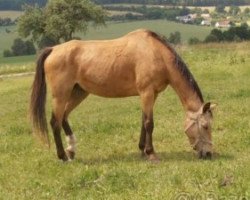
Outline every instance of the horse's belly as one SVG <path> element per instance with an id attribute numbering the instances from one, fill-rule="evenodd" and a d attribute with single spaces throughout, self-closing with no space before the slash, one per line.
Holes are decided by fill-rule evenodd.
<path id="1" fill-rule="evenodd" d="M 107 78 L 109 79 L 94 77 L 96 78 L 85 77 L 81 79 L 80 84 L 83 89 L 90 93 L 100 96 L 105 97 L 109 97 L 113 98 L 120 97 L 137 96 L 138 92 L 136 86 L 135 81 L 130 78 L 118 77 L 113 77 Z"/>

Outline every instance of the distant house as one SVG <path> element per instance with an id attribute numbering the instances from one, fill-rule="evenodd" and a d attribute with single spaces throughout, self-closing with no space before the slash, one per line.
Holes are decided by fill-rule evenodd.
<path id="1" fill-rule="evenodd" d="M 231 21 L 227 20 L 224 21 L 216 22 L 215 27 L 218 28 L 230 28 L 231 26 Z"/>
<path id="2" fill-rule="evenodd" d="M 189 15 L 181 16 L 177 16 L 176 19 L 181 22 L 186 23 L 190 23 L 195 22 L 193 21 L 197 18 L 197 14 L 187 14 Z"/>
<path id="3" fill-rule="evenodd" d="M 211 18 L 211 15 L 209 14 L 201 14 L 201 17 L 206 20 Z"/>
<path id="4" fill-rule="evenodd" d="M 209 20 L 202 20 L 201 25 L 206 26 L 211 26 L 211 21 Z"/>

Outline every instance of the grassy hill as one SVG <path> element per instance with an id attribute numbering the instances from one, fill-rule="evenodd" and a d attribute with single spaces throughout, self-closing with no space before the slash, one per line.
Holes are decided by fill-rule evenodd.
<path id="1" fill-rule="evenodd" d="M 196 37 L 200 39 L 204 39 L 209 33 L 212 29 L 209 27 L 204 27 L 184 24 L 172 22 L 165 20 L 147 20 L 145 21 L 138 21 L 119 23 L 108 23 L 106 28 L 92 29 L 90 29 L 88 33 L 84 36 L 81 36 L 85 39 L 109 39 L 119 37 L 133 30 L 143 28 L 152 30 L 163 35 L 168 36 L 172 32 L 178 31 L 181 33 L 182 39 L 184 43 L 187 42 L 190 37 Z"/>
<path id="2" fill-rule="evenodd" d="M 139 137 L 141 116 L 139 99 L 137 97 L 121 99 L 107 99 L 91 96 L 75 110 L 69 119 L 78 140 L 76 160 L 69 163 L 59 162 L 56 158 L 54 145 L 48 150 L 40 146 L 31 135 L 32 131 L 27 116 L 28 100 L 33 77 L 0 80 L 0 175 L 0 199 L 95 199 L 107 199 L 111 200 L 122 199 L 153 199 L 157 200 L 168 199 L 250 199 L 250 173 L 249 169 L 250 135 L 249 123 L 250 113 L 250 70 L 249 66 L 250 58 L 250 43 L 243 43 L 202 45 L 177 49 L 190 67 L 203 92 L 205 99 L 215 102 L 218 106 L 214 113 L 213 141 L 216 154 L 212 161 L 198 160 L 189 145 L 183 130 L 183 121 L 184 114 L 180 102 L 171 88 L 159 95 L 155 108 L 155 120 L 154 143 L 162 162 L 157 165 L 151 164 L 140 158 L 137 146 Z M 50 118 L 50 97 L 47 106 L 47 117 Z M 226 186 L 222 185 L 226 180 Z"/>

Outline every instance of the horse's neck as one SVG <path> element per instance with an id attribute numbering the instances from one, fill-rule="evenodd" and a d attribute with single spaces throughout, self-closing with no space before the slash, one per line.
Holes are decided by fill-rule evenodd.
<path id="1" fill-rule="evenodd" d="M 178 70 L 178 69 L 177 69 L 168 70 L 169 77 L 167 78 L 170 80 L 170 84 L 175 91 L 179 97 L 182 104 L 186 112 L 196 112 L 199 110 L 203 103 L 203 101 L 200 97 L 198 93 L 199 92 L 195 90 L 188 81 Z"/>

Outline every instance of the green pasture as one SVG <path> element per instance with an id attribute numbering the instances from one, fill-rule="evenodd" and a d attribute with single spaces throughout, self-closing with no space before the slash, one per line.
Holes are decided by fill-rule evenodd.
<path id="1" fill-rule="evenodd" d="M 131 31 L 138 29 L 149 29 L 154 31 L 160 34 L 164 35 L 168 37 L 172 32 L 179 31 L 181 34 L 182 40 L 185 44 L 187 42 L 189 38 L 194 37 L 196 37 L 202 40 L 209 34 L 212 29 L 213 28 L 207 27 L 197 26 L 178 23 L 172 22 L 165 20 L 144 20 L 146 21 L 141 21 L 121 22 L 117 22 L 107 23 L 107 27 L 100 27 L 96 29 L 91 28 L 87 33 L 86 35 L 81 35 L 83 39 L 110 39 L 122 36 Z"/>
<path id="2" fill-rule="evenodd" d="M 32 135 L 32 129 L 29 122 L 27 113 L 30 89 L 33 77 L 28 77 L 5 79 L 0 79 L 0 199 L 20 200 L 35 199 L 97 199 L 114 200 L 121 199 L 150 200 L 175 199 L 250 199 L 250 172 L 249 168 L 250 158 L 250 91 L 249 87 L 250 83 L 250 43 L 239 43 L 237 44 L 218 44 L 194 46 L 190 47 L 182 46 L 177 50 L 189 66 L 203 92 L 204 98 L 218 104 L 214 114 L 213 138 L 215 155 L 211 161 L 197 159 L 188 142 L 183 130 L 184 112 L 176 95 L 170 87 L 159 96 L 155 108 L 155 119 L 154 144 L 161 160 L 160 164 L 153 164 L 141 158 L 137 147 L 140 129 L 141 113 L 138 97 L 119 99 L 106 99 L 94 96 L 89 97 L 70 115 L 70 122 L 78 140 L 76 160 L 64 164 L 56 159 L 54 143 L 50 149 L 45 149 Z M 48 120 L 50 117 L 50 95 L 48 95 L 47 112 Z"/>
<path id="3" fill-rule="evenodd" d="M 10 19 L 14 20 L 21 16 L 23 12 L 21 11 L 0 11 L 0 18 L 12 18 Z"/>
<path id="4" fill-rule="evenodd" d="M 30 72 L 34 71 L 34 65 L 36 58 L 35 54 L 30 56 L 22 56 L 14 57 L 0 58 L 1 62 L 0 63 L 0 75 L 10 74 L 17 73 Z"/>

